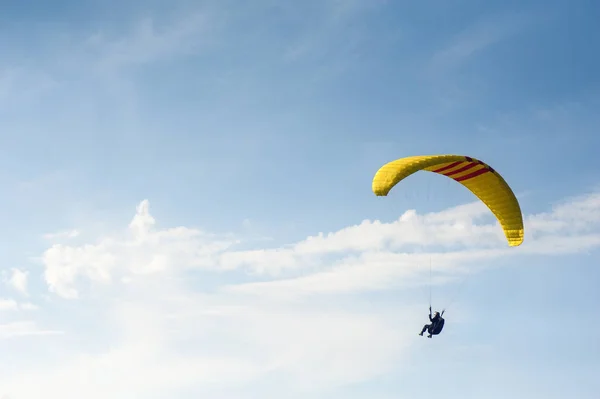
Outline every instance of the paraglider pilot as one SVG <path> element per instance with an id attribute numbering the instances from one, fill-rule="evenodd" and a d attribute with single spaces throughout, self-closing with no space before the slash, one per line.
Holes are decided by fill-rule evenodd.
<path id="1" fill-rule="evenodd" d="M 423 336 L 424 332 L 427 331 L 429 332 L 428 338 L 432 338 L 432 335 L 436 335 L 440 333 L 444 325 L 444 320 L 440 314 L 437 310 L 432 318 L 432 310 L 430 305 L 429 310 L 429 317 L 431 324 L 426 324 L 423 328 L 419 335 Z"/>

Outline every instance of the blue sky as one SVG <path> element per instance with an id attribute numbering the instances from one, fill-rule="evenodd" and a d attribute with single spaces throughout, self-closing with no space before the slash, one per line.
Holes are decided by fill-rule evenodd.
<path id="1" fill-rule="evenodd" d="M 600 64 L 597 20 L 600 5 L 590 1 L 428 1 L 411 4 L 379 0 L 223 1 L 80 2 L 3 2 L 0 17 L 0 168 L 4 286 L 0 295 L 0 395 L 13 399 L 39 398 L 42 391 L 63 398 L 197 398 L 407 398 L 444 393 L 446 398 L 593 398 L 598 390 L 600 324 L 591 317 L 600 296 L 596 288 L 600 223 L 599 146 Z M 370 179 L 382 164 L 407 155 L 458 152 L 485 160 L 503 175 L 517 193 L 526 219 L 526 238 L 521 248 L 508 248 L 495 221 L 468 191 L 448 179 L 426 174 L 411 176 L 386 199 L 373 196 Z M 444 333 L 431 341 L 416 335 L 427 319 L 430 255 L 434 275 L 433 305 L 450 305 Z"/>

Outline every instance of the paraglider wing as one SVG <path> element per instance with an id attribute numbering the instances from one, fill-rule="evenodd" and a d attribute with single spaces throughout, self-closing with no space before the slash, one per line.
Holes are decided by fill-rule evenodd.
<path id="1" fill-rule="evenodd" d="M 510 246 L 518 246 L 524 241 L 524 233 L 523 218 L 519 204 L 513 192 L 502 176 L 490 166 L 477 159 L 461 155 L 428 155 L 402 158 L 388 163 L 381 167 L 375 175 L 372 184 L 373 192 L 378 196 L 386 196 L 392 188 L 402 180 L 418 171 L 428 171 L 446 176 L 460 183 L 468 189 L 488 207 L 499 221 Z"/>

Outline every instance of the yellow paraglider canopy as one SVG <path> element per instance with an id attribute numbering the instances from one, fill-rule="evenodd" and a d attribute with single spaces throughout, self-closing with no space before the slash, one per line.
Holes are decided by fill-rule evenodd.
<path id="1" fill-rule="evenodd" d="M 510 246 L 518 246 L 524 241 L 524 233 L 523 218 L 519 204 L 513 192 L 502 176 L 490 166 L 477 159 L 461 155 L 428 155 L 407 157 L 390 162 L 381 167 L 375 175 L 372 184 L 373 192 L 378 196 L 386 196 L 393 187 L 402 180 L 414 173 L 423 170 L 443 175 L 453 179 L 467 188 L 488 207 L 499 221 Z"/>

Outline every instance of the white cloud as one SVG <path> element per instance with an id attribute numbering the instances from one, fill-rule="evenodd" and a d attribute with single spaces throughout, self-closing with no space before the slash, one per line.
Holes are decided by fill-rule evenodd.
<path id="1" fill-rule="evenodd" d="M 112 307 L 106 328 L 122 337 L 120 342 L 100 354 L 80 353 L 61 357 L 61 362 L 46 370 L 29 369 L 19 374 L 0 376 L 0 385 L 8 394 L 24 399 L 37 397 L 43 391 L 65 399 L 85 396 L 94 399 L 108 396 L 122 398 L 142 396 L 166 398 L 179 392 L 200 387 L 200 393 L 226 389 L 236 390 L 256 381 L 277 380 L 293 392 L 316 391 L 329 386 L 367 379 L 386 370 L 407 345 L 406 332 L 401 331 L 397 322 L 377 312 L 346 312 L 334 309 L 308 309 L 302 306 L 294 308 L 281 304 L 260 304 L 219 296 L 207 296 L 181 292 L 179 286 L 176 295 L 170 286 L 157 292 L 154 287 L 145 289 L 140 285 L 146 299 L 124 300 Z M 253 397 L 250 393 L 236 397 Z M 151 292 L 160 297 L 151 299 Z M 311 382 L 310 386 L 305 385 L 308 378 Z M 404 313 L 404 320 L 411 314 Z M 217 398 L 226 396 L 210 395 Z"/>
<path id="2" fill-rule="evenodd" d="M 79 278 L 86 278 L 99 283 L 112 283 L 115 277 L 128 279 L 130 275 L 151 274 L 181 268 L 213 268 L 212 257 L 233 245 L 236 241 L 206 233 L 196 229 L 180 227 L 155 231 L 153 227 L 155 222 L 153 217 L 149 214 L 149 201 L 142 201 L 137 208 L 137 212 L 130 224 L 127 232 L 121 237 L 109 237 L 102 239 L 96 244 L 89 244 L 78 246 L 55 244 L 43 254 L 43 262 L 45 266 L 45 278 L 50 290 L 66 298 L 75 298 L 79 295 L 75 285 Z"/>
<path id="3" fill-rule="evenodd" d="M 592 194 L 588 194 L 575 197 L 567 200 L 553 207 L 551 212 L 533 215 L 528 218 L 529 225 L 528 226 L 534 235 L 539 233 L 550 232 L 570 235 L 593 231 L 597 227 L 600 222 L 600 195 Z"/>
<path id="4" fill-rule="evenodd" d="M 31 310 L 35 310 L 39 309 L 39 306 L 34 304 L 30 302 L 22 302 L 24 303 L 20 303 L 19 306 L 20 309 L 29 311 Z"/>
<path id="5" fill-rule="evenodd" d="M 13 299 L 0 298 L 0 312 L 5 311 L 9 311 L 24 310 L 28 311 L 33 310 L 37 310 L 38 306 L 32 303 L 28 302 L 23 302 L 21 303 Z"/>
<path id="6" fill-rule="evenodd" d="M 155 219 L 150 215 L 148 200 L 141 202 L 125 236 L 118 238 L 105 238 L 98 243 L 79 246 L 55 245 L 43 254 L 46 280 L 51 290 L 64 297 L 77 298 L 77 283 L 81 277 L 97 283 L 110 283 L 115 277 L 128 278 L 134 275 L 201 269 L 220 271 L 243 269 L 255 275 L 278 276 L 288 275 L 292 280 L 239 285 L 231 289 L 247 291 L 252 286 L 264 293 L 266 286 L 286 288 L 288 294 L 291 283 L 303 291 L 381 289 L 418 272 L 429 257 L 414 251 L 440 247 L 446 250 L 435 255 L 434 268 L 441 270 L 449 270 L 460 265 L 501 256 L 514 256 L 526 253 L 546 254 L 571 253 L 588 250 L 600 245 L 600 194 L 592 193 L 555 207 L 551 212 L 526 216 L 526 242 L 519 248 L 509 248 L 497 221 L 476 223 L 482 219 L 489 219 L 490 213 L 483 204 L 476 202 L 437 213 L 421 215 L 411 210 L 404 213 L 398 220 L 391 223 L 368 221 L 326 235 L 322 233 L 286 247 L 237 251 L 233 248 L 238 241 L 230 237 L 216 237 L 200 230 L 183 227 L 155 230 Z"/>
<path id="7" fill-rule="evenodd" d="M 495 220 L 491 223 L 476 223 L 476 221 L 489 216 L 490 212 L 484 205 L 478 202 L 453 208 L 439 213 L 420 215 L 412 210 L 405 212 L 397 221 L 390 223 L 369 221 L 328 234 L 311 237 L 290 247 L 263 250 L 228 252 L 221 255 L 219 262 L 228 269 L 244 266 L 258 273 L 268 272 L 272 274 L 288 269 L 308 268 L 311 272 L 318 268 L 318 273 L 295 279 L 297 283 L 318 291 L 317 279 L 323 279 L 324 286 L 336 291 L 342 285 L 347 286 L 351 280 L 355 289 L 362 286 L 380 289 L 396 280 L 390 278 L 410 275 L 426 262 L 429 256 L 417 253 L 425 249 L 441 247 L 451 251 L 436 253 L 434 264 L 436 268 L 447 268 L 483 259 L 531 253 L 546 254 L 579 252 L 598 246 L 600 242 L 600 235 L 597 231 L 600 226 L 600 194 L 595 193 L 574 199 L 570 202 L 556 207 L 552 212 L 528 216 L 525 221 L 526 238 L 524 244 L 516 249 L 507 247 L 503 233 Z M 288 282 L 264 283 L 269 285 L 292 284 Z M 333 253 L 339 255 L 333 263 L 330 257 Z M 257 288 L 264 289 L 264 284 L 256 284 Z M 410 252 L 399 252 L 408 249 L 414 250 Z M 376 279 L 382 283 L 373 285 Z"/>
<path id="8" fill-rule="evenodd" d="M 10 310 L 14 310 L 18 309 L 18 304 L 15 300 L 9 299 L 0 299 L 0 311 Z"/>
<path id="9" fill-rule="evenodd" d="M 6 276 L 6 272 L 3 272 L 3 278 L 6 283 L 15 290 L 24 296 L 28 296 L 28 288 L 27 290 L 29 272 L 20 270 L 15 268 L 12 268 L 10 276 Z"/>
<path id="10" fill-rule="evenodd" d="M 4 339 L 28 336 L 38 336 L 53 335 L 62 334 L 62 331 L 40 329 L 35 322 L 30 320 L 20 321 L 0 324 L 0 339 Z"/>
<path id="11" fill-rule="evenodd" d="M 44 238 L 48 240 L 58 240 L 74 238 L 78 237 L 80 234 L 79 230 L 73 229 L 72 230 L 60 231 L 54 233 L 50 233 L 44 234 Z"/>
<path id="12" fill-rule="evenodd" d="M 421 215 L 411 210 L 392 223 L 367 221 L 329 234 L 321 234 L 286 247 L 235 251 L 236 237 L 216 236 L 192 227 L 162 228 L 150 213 L 149 201 L 141 201 L 126 231 L 82 245 L 53 244 L 43 255 L 46 282 L 52 294 L 49 305 L 62 306 L 94 323 L 92 329 L 75 316 L 58 324 L 72 340 L 94 342 L 90 346 L 64 347 L 60 353 L 61 362 L 46 369 L 38 365 L 18 374 L 0 376 L 0 386 L 8 394 L 25 399 L 39 397 L 41 391 L 63 398 L 142 397 L 161 398 L 190 394 L 220 398 L 249 398 L 251 384 L 266 384 L 294 395 L 309 396 L 337 386 L 374 378 L 404 363 L 422 319 L 422 309 L 411 303 L 389 305 L 372 303 L 352 293 L 425 284 L 428 276 L 429 249 L 444 250 L 433 255 L 434 284 L 443 284 L 465 273 L 473 273 L 485 267 L 481 261 L 531 254 L 575 253 L 600 246 L 600 193 L 594 193 L 565 202 L 546 213 L 526 217 L 526 240 L 520 248 L 508 248 L 499 227 L 482 204 L 474 203 L 436 213 Z M 33 324 L 6 326 L 6 331 L 26 331 Z M 39 333 L 55 331 L 39 328 Z"/>

